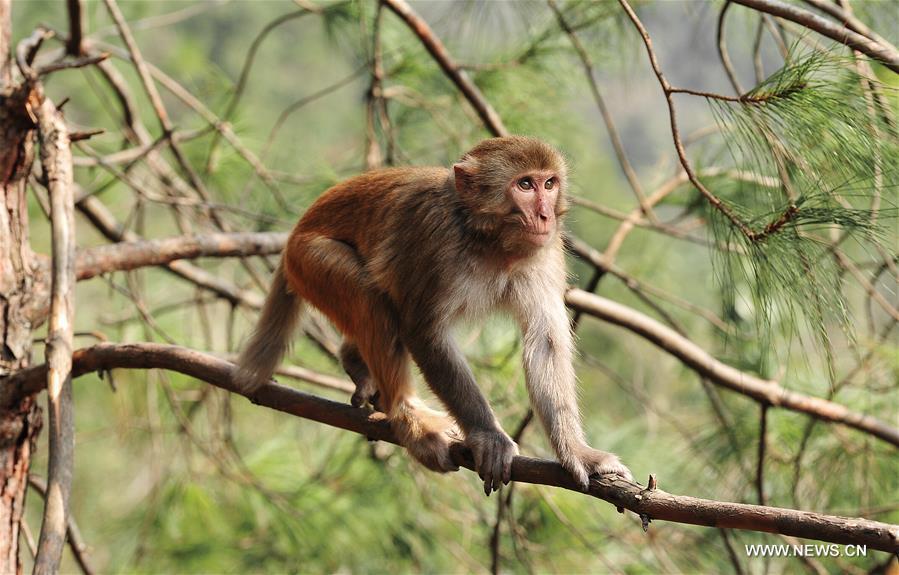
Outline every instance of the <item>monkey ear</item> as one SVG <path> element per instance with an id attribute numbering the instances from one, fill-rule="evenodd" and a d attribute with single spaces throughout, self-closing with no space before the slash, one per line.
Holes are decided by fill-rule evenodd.
<path id="1" fill-rule="evenodd" d="M 472 162 L 464 161 L 453 165 L 455 187 L 460 197 L 466 197 L 476 188 L 475 180 L 475 176 L 477 172 L 476 166 Z"/>

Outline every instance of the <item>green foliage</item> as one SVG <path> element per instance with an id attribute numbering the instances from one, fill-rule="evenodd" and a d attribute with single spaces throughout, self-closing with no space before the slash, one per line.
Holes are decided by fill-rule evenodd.
<path id="1" fill-rule="evenodd" d="M 852 62 L 827 53 L 795 54 L 786 65 L 742 97 L 739 103 L 711 100 L 735 167 L 749 174 L 744 179 L 717 178 L 710 185 L 757 235 L 749 238 L 715 210 L 709 207 L 715 237 L 731 249 L 717 252 L 728 307 L 736 307 L 736 298 L 745 298 L 752 305 L 761 335 L 768 336 L 774 323 L 793 330 L 796 315 L 804 316 L 826 350 L 831 348 L 828 319 L 836 319 L 849 336 L 853 337 L 849 309 L 843 293 L 841 264 L 830 242 L 839 236 L 842 250 L 860 249 L 871 253 L 885 241 L 895 241 L 896 191 L 899 187 L 899 136 L 888 120 L 888 111 L 865 93 L 867 80 L 856 72 Z M 891 99 L 893 91 L 872 80 Z"/>

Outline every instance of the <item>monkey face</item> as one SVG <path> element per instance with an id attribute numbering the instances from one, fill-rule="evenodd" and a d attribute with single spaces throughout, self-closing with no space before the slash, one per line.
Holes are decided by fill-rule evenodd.
<path id="1" fill-rule="evenodd" d="M 560 186 L 559 176 L 553 171 L 544 171 L 540 170 L 519 174 L 511 180 L 507 188 L 507 197 L 512 206 L 512 212 L 520 228 L 522 240 L 536 247 L 541 247 L 549 243 L 557 228 L 556 208 Z"/>
<path id="2" fill-rule="evenodd" d="M 485 140 L 465 155 L 460 162 L 453 166 L 455 189 L 469 211 L 469 224 L 485 237 L 495 240 L 497 246 L 507 255 L 522 257 L 528 256 L 543 247 L 552 244 L 567 206 L 564 196 L 567 169 L 563 157 L 554 149 L 542 141 L 530 137 L 512 136 Z"/>

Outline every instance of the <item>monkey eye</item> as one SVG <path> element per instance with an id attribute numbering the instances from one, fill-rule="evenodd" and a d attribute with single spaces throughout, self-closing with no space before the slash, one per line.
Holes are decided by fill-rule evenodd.
<path id="1" fill-rule="evenodd" d="M 526 177 L 518 180 L 518 186 L 522 189 L 526 190 L 530 190 L 534 187 L 532 179 L 530 177 Z"/>
<path id="2" fill-rule="evenodd" d="M 544 185 L 545 189 L 549 190 L 554 188 L 555 186 L 555 178 L 551 178 L 547 179 Z"/>

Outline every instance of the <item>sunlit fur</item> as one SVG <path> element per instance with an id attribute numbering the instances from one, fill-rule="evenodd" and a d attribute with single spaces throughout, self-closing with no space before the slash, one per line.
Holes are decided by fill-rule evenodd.
<path id="1" fill-rule="evenodd" d="M 357 386 L 353 404 L 372 402 L 387 415 L 395 432 L 413 456 L 433 470 L 454 470 L 448 449 L 452 435 L 460 428 L 473 452 L 487 492 L 508 481 L 517 447 L 501 428 L 451 334 L 451 325 L 460 318 L 480 319 L 497 309 L 511 313 L 522 326 L 527 389 L 560 461 L 584 487 L 591 472 L 616 472 L 629 477 L 629 473 L 615 456 L 586 446 L 577 408 L 572 339 L 563 300 L 566 280 L 560 225 L 566 209 L 567 168 L 561 155 L 542 141 L 524 136 L 488 139 L 467 153 L 453 168 L 400 168 L 372 171 L 333 186 L 312 205 L 291 233 L 282 260 L 285 290 L 277 276 L 270 301 L 242 357 L 238 374 L 240 383 L 250 391 L 268 380 L 285 346 L 287 320 L 275 312 L 297 309 L 286 301 L 305 301 L 324 312 L 346 337 L 341 360 Z M 530 203 L 510 200 L 510 188 L 523 174 L 553 174 L 559 184 L 552 216 L 544 220 L 555 225 L 548 240 L 538 245 L 526 234 L 535 216 Z M 415 396 L 410 370 L 410 359 L 415 361 L 431 388 L 449 410 L 451 418 L 429 409 Z"/>

